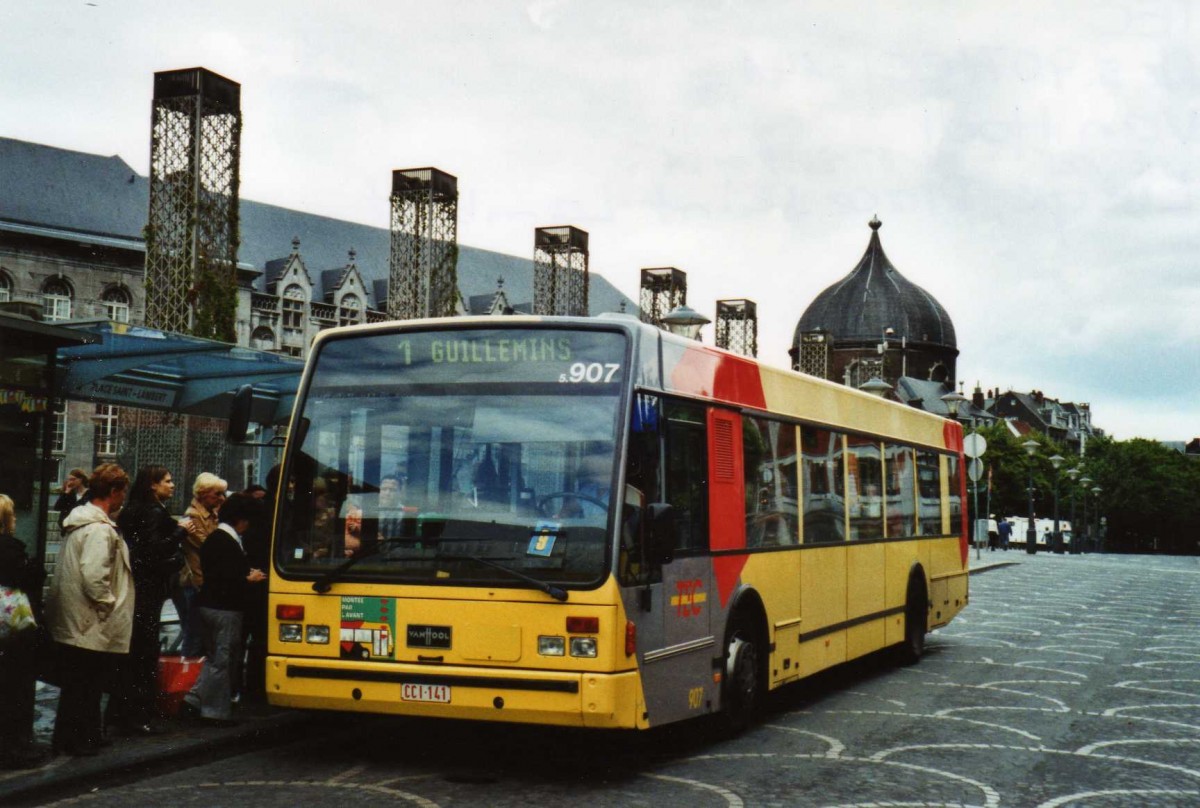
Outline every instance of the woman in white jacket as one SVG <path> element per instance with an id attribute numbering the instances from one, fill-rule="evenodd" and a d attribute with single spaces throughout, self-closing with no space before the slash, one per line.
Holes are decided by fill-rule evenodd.
<path id="1" fill-rule="evenodd" d="M 75 755 L 96 755 L 101 742 L 101 696 L 119 655 L 128 653 L 132 629 L 134 594 L 127 546 L 118 533 L 114 518 L 124 502 L 130 478 L 117 464 L 104 464 L 96 468 L 89 481 L 91 501 L 72 510 L 64 524 L 64 536 L 46 608 L 50 633 L 57 645 L 57 661 L 61 678 L 61 691 L 53 738 L 54 751 Z"/>

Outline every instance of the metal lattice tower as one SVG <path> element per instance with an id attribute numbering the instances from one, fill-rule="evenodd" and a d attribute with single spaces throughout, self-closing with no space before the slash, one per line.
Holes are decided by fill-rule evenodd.
<path id="1" fill-rule="evenodd" d="M 391 238 L 387 311 L 391 319 L 409 319 L 454 316 L 458 297 L 457 276 L 457 224 L 458 194 L 456 177 L 433 167 L 392 171 Z"/>
<path id="2" fill-rule="evenodd" d="M 662 317 L 679 306 L 686 304 L 687 288 L 685 271 L 672 267 L 646 268 L 641 270 L 640 296 L 640 316 L 642 321 L 662 328 Z"/>
<path id="3" fill-rule="evenodd" d="M 717 300 L 716 309 L 716 346 L 749 357 L 757 357 L 757 340 L 758 324 L 756 302 L 747 299 Z"/>
<path id="4" fill-rule="evenodd" d="M 798 354 L 794 358 L 793 369 L 820 378 L 829 379 L 830 367 L 830 357 L 833 345 L 831 336 L 823 331 L 818 330 L 802 334 Z"/>
<path id="5" fill-rule="evenodd" d="M 236 265 L 238 245 L 240 140 L 242 125 L 239 84 L 203 68 L 155 72 L 152 114 L 149 211 L 146 232 L 146 324 L 154 328 L 234 342 L 235 338 L 236 296 Z"/>
<path id="6" fill-rule="evenodd" d="M 535 228 L 534 262 L 534 290 L 533 313 L 539 315 L 589 316 L 589 263 L 588 232 L 572 226 Z"/>

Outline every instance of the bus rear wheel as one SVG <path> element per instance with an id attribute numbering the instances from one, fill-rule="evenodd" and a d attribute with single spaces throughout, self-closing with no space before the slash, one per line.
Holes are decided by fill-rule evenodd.
<path id="1" fill-rule="evenodd" d="M 905 609 L 905 633 L 904 640 L 899 649 L 900 664 L 909 665 L 916 664 L 923 654 L 927 627 L 928 601 L 924 584 L 915 578 L 910 581 L 908 588 Z"/>
<path id="2" fill-rule="evenodd" d="M 760 649 L 756 637 L 745 624 L 741 623 L 732 630 L 726 647 L 725 662 L 722 683 L 722 719 L 727 729 L 732 732 L 740 732 L 750 725 L 759 710 L 763 695 Z"/>

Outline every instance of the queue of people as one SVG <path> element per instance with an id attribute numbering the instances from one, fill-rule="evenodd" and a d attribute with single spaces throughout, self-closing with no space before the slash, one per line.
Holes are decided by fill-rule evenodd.
<path id="1" fill-rule="evenodd" d="M 241 661 L 248 647 L 254 663 L 265 656 L 265 614 L 268 531 L 263 487 L 228 496 L 226 481 L 210 473 L 199 474 L 192 488 L 193 499 L 178 522 L 166 509 L 176 490 L 171 472 L 160 464 L 143 467 L 132 482 L 119 464 L 99 465 L 90 475 L 72 469 L 59 499 L 62 540 L 44 611 L 36 607 L 46 573 L 15 536 L 15 512 L 12 499 L 0 493 L 0 768 L 38 767 L 49 755 L 32 741 L 36 684 L 39 674 L 61 687 L 50 752 L 78 756 L 97 755 L 113 734 L 148 735 L 163 731 L 156 712 L 161 607 L 168 597 L 175 603 L 182 631 L 182 655 L 206 658 L 200 678 L 185 700 L 184 715 L 224 725 L 232 722 L 232 702 L 240 695 L 260 697 L 264 690 L 261 670 L 242 681 Z M 106 710 L 101 712 L 104 692 L 109 694 Z M 264 620 L 246 613 L 262 610 Z"/>

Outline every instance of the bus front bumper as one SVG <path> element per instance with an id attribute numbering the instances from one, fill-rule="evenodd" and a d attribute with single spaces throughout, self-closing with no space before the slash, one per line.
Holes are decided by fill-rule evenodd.
<path id="1" fill-rule="evenodd" d="M 267 689 L 270 703 L 279 706 L 402 715 L 605 728 L 645 727 L 643 702 L 637 672 L 586 673 L 381 663 L 368 663 L 269 657 L 267 663 Z"/>

